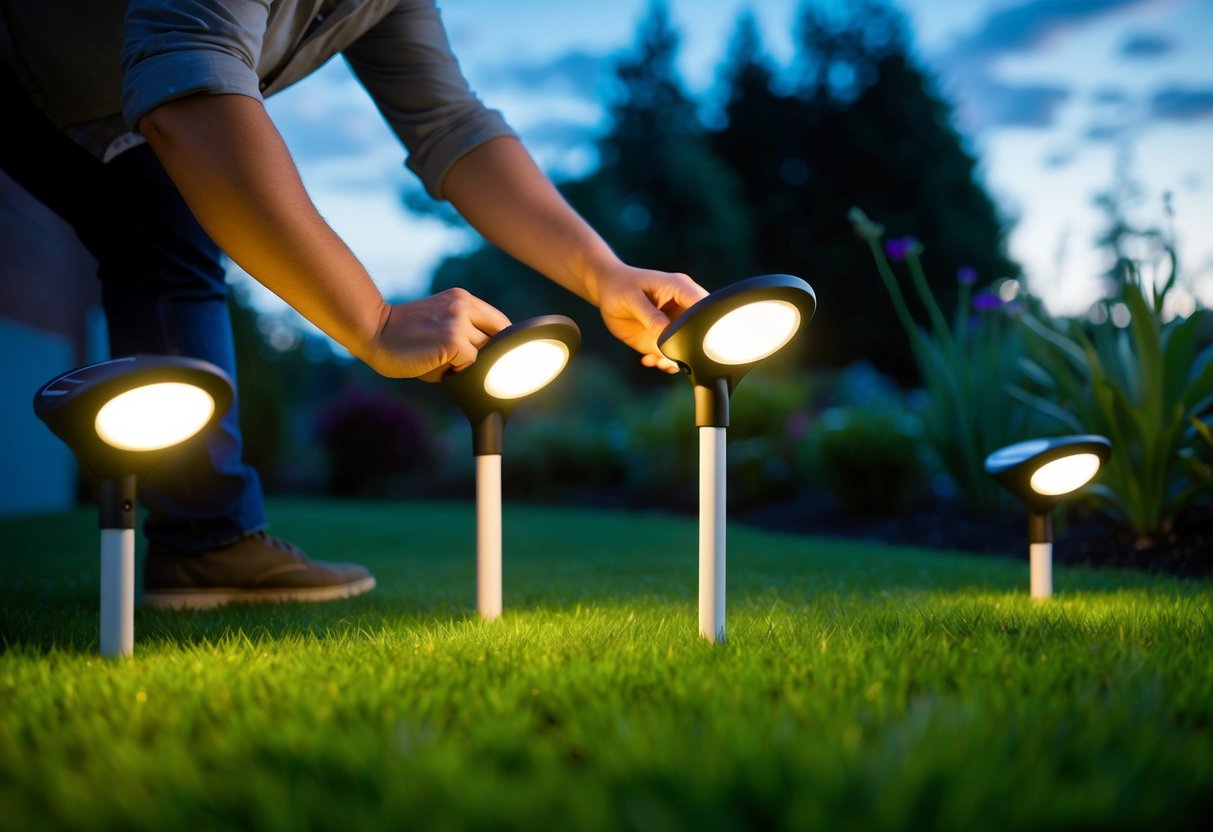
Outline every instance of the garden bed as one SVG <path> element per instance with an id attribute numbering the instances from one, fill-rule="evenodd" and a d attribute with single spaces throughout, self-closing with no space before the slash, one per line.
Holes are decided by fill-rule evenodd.
<path id="1" fill-rule="evenodd" d="M 771 530 L 985 554 L 1025 560 L 1027 556 L 1026 517 L 1021 513 L 1008 513 L 992 516 L 980 516 L 947 499 L 921 500 L 897 513 L 877 514 L 848 511 L 828 496 L 805 492 L 792 499 L 734 515 L 737 522 Z M 1073 511 L 1067 518 L 1056 517 L 1055 562 L 1059 564 L 1133 569 L 1189 577 L 1213 577 L 1213 506 L 1199 505 L 1187 511 L 1170 535 L 1141 543 L 1093 513 Z"/>

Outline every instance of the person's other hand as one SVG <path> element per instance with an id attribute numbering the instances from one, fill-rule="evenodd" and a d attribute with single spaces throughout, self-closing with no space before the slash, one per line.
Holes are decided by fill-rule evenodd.
<path id="1" fill-rule="evenodd" d="M 452 288 L 412 302 L 384 306 L 380 326 L 366 363 L 382 375 L 397 378 L 417 378 L 432 382 L 438 381 L 448 369 L 456 371 L 464 369 L 475 361 L 479 351 L 492 335 L 509 325 L 509 319 L 494 307 L 460 288 Z"/>
<path id="2" fill-rule="evenodd" d="M 634 268 L 621 263 L 599 277 L 597 282 L 599 310 L 608 329 L 613 335 L 640 353 L 642 364 L 671 373 L 679 371 L 677 365 L 660 354 L 655 342 L 671 320 L 709 293 L 685 274 Z"/>

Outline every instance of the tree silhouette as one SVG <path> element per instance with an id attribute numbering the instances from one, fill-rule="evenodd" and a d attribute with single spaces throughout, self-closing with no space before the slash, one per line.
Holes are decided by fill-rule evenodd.
<path id="1" fill-rule="evenodd" d="M 932 80 L 911 60 L 908 29 L 899 13 L 878 0 L 861 0 L 831 14 L 806 3 L 798 14 L 795 94 L 782 96 L 772 90 L 772 80 L 752 18 L 740 17 L 729 58 L 721 73 L 728 84 L 727 125 L 713 137 L 718 154 L 740 175 L 756 230 L 755 255 L 758 269 L 801 274 L 817 288 L 821 307 L 814 325 L 814 360 L 837 365 L 864 358 L 905 381 L 913 380 L 914 368 L 900 338 L 894 314 L 845 215 L 856 204 L 896 235 L 913 235 L 925 245 L 933 288 L 946 307 L 956 300 L 955 276 L 959 267 L 973 267 L 987 280 L 1019 273 L 1006 256 L 1002 225 L 992 201 L 975 179 L 976 163 L 953 126 L 950 107 L 936 94 Z"/>

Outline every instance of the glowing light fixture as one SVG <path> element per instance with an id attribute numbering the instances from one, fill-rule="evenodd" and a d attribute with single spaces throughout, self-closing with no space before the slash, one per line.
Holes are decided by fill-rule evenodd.
<path id="1" fill-rule="evenodd" d="M 468 417 L 472 430 L 473 454 L 476 461 L 477 529 L 477 609 L 482 618 L 491 620 L 500 616 L 503 607 L 502 572 L 502 511 L 501 470 L 504 424 L 522 399 L 546 386 L 559 376 L 580 347 L 580 330 L 572 320 L 563 316 L 553 315 L 534 318 L 512 324 L 496 334 L 480 349 L 476 362 L 463 370 L 446 374 L 442 381 Z"/>
<path id="2" fill-rule="evenodd" d="M 687 310 L 668 326 L 656 343 L 663 354 L 680 366 L 693 385 L 700 451 L 699 560 L 699 635 L 712 641 L 725 640 L 726 499 L 725 460 L 730 397 L 738 382 L 758 363 L 781 349 L 812 319 L 816 308 L 815 293 L 806 281 L 790 275 L 773 274 L 749 278 L 716 291 Z"/>
<path id="3" fill-rule="evenodd" d="M 103 656 L 129 656 L 133 652 L 134 550 L 136 479 L 160 461 L 172 449 L 205 430 L 226 412 L 234 396 L 230 379 L 221 369 L 207 362 L 186 357 L 137 355 L 87 365 L 59 376 L 42 386 L 33 399 L 35 414 L 72 449 L 83 467 L 99 479 L 99 514 L 101 538 L 100 651 Z"/>
<path id="4" fill-rule="evenodd" d="M 1053 535 L 1051 512 L 1060 500 L 1088 483 L 1111 454 L 1111 444 L 1107 438 L 1096 435 L 1071 435 L 1044 439 L 1032 439 L 1005 447 L 990 454 L 985 461 L 985 468 L 994 479 L 1018 497 L 1028 509 L 1029 525 L 1030 595 L 1034 598 L 1046 598 L 1052 596 L 1052 553 Z"/>

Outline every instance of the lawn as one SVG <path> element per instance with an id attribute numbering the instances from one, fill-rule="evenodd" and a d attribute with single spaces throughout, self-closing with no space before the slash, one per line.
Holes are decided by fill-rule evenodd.
<path id="1" fill-rule="evenodd" d="M 122 663 L 98 659 L 95 511 L 0 522 L 4 575 L 0 597 L 0 828 L 519 829 L 737 829 L 1196 828 L 1213 799 L 1213 585 L 1117 571 L 1057 570 L 1054 601 L 1037 605 L 1028 600 L 1026 562 L 730 529 L 728 644 L 712 647 L 696 636 L 696 529 L 693 519 L 506 505 L 506 615 L 491 625 L 475 619 L 472 505 L 276 501 L 273 530 L 322 557 L 366 562 L 380 581 L 371 595 L 335 604 L 232 608 L 204 613 L 136 613 L 136 657 Z"/>

